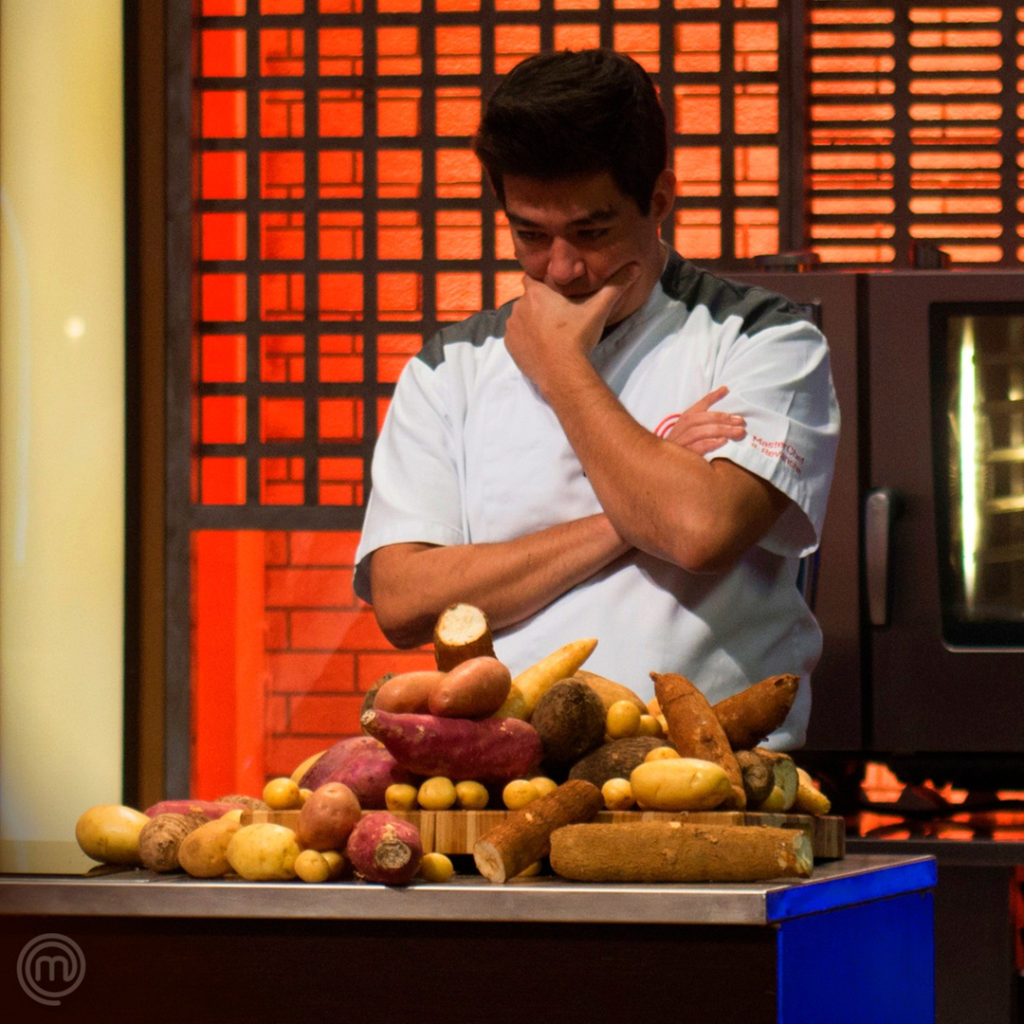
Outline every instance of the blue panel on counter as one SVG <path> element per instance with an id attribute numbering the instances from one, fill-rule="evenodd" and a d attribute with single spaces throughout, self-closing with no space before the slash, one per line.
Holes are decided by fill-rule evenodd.
<path id="1" fill-rule="evenodd" d="M 778 922 L 794 917 L 826 911 L 849 905 L 934 887 L 937 881 L 937 867 L 934 857 L 923 857 L 905 863 L 885 866 L 884 870 L 870 870 L 815 882 L 813 877 L 805 883 L 772 890 L 766 893 L 766 922 Z"/>
<path id="2" fill-rule="evenodd" d="M 932 892 L 927 890 L 850 906 L 825 914 L 814 914 L 786 921 L 778 931 L 778 1024 L 932 1024 L 935 1020 L 935 960 L 933 934 L 934 909 Z"/>

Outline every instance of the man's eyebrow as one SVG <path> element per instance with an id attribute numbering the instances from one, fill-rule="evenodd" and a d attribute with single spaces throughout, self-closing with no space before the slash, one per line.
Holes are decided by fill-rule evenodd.
<path id="1" fill-rule="evenodd" d="M 614 220 L 618 212 L 611 206 L 590 212 L 583 216 L 570 221 L 568 227 L 578 227 L 606 223 Z M 506 210 L 506 217 L 512 225 L 523 227 L 532 227 L 539 226 L 537 222 L 525 217 Z"/>

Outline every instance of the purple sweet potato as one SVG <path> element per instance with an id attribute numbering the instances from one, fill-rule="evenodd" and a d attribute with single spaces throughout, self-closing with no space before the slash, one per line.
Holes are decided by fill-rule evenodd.
<path id="1" fill-rule="evenodd" d="M 393 783 L 417 784 L 420 780 L 411 772 L 400 766 L 381 741 L 369 735 L 357 735 L 340 740 L 333 745 L 308 769 L 299 782 L 300 788 L 314 790 L 329 782 L 342 782 L 351 789 L 364 809 L 385 808 L 384 792 Z"/>
<path id="2" fill-rule="evenodd" d="M 514 718 L 488 718 L 482 719 L 448 718 L 426 714 L 398 714 L 371 709 L 363 714 L 361 722 L 364 731 L 379 739 L 403 768 L 420 776 L 444 776 L 454 780 L 474 779 L 483 783 L 496 783 L 526 776 L 538 766 L 543 752 L 538 732 L 527 722 Z"/>
<path id="3" fill-rule="evenodd" d="M 345 848 L 345 855 L 356 873 L 367 881 L 395 885 L 404 885 L 411 881 L 419 869 L 423 854 L 421 837 L 418 827 L 386 811 L 377 811 L 363 816 L 350 833 Z"/>
<path id="4" fill-rule="evenodd" d="M 185 815 L 192 814 L 201 814 L 210 820 L 220 818 L 227 812 L 238 809 L 238 805 L 232 802 L 180 799 L 166 799 L 158 802 L 147 808 L 144 813 L 149 817 L 153 818 L 160 814 L 168 813 Z"/>

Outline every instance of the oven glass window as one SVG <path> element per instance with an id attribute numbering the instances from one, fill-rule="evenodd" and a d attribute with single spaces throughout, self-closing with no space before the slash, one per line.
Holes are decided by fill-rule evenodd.
<path id="1" fill-rule="evenodd" d="M 974 303 L 971 308 L 933 310 L 935 422 L 935 466 L 939 552 L 943 598 L 944 639 L 952 646 L 1024 647 L 1024 304 L 996 307 Z"/>

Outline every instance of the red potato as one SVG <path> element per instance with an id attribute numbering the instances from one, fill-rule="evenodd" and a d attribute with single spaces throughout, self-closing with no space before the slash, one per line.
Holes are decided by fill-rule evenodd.
<path id="1" fill-rule="evenodd" d="M 445 673 L 438 670 L 420 670 L 397 674 L 384 681 L 376 692 L 372 706 L 373 708 L 396 713 L 422 713 L 428 711 L 430 695 L 445 677 Z"/>
<path id="2" fill-rule="evenodd" d="M 368 881 L 393 885 L 403 885 L 409 883 L 417 873 L 423 858 L 422 842 L 419 830 L 415 825 L 386 811 L 378 811 L 364 816 L 352 830 L 345 848 L 345 855 L 357 874 Z"/>
<path id="3" fill-rule="evenodd" d="M 360 819 L 362 811 L 358 798 L 348 786 L 340 782 L 328 782 L 314 790 L 301 806 L 295 828 L 297 838 L 304 847 L 320 851 L 343 850 L 351 832 Z"/>
<path id="4" fill-rule="evenodd" d="M 381 740 L 400 765 L 409 771 L 424 776 L 444 776 L 454 781 L 473 779 L 483 783 L 504 782 L 514 778 L 527 777 L 539 765 L 542 755 L 541 742 L 536 730 L 527 722 L 513 718 L 466 719 L 417 714 L 393 714 L 374 709 L 363 714 L 361 722 L 365 731 Z"/>
<path id="5" fill-rule="evenodd" d="M 429 693 L 427 710 L 432 714 L 447 717 L 482 718 L 493 715 L 503 704 L 509 694 L 512 681 L 510 670 L 495 657 L 479 656 L 462 662 L 447 672 Z"/>
<path id="6" fill-rule="evenodd" d="M 210 820 L 214 820 L 233 810 L 237 810 L 239 805 L 235 803 L 218 801 L 172 799 L 160 801 L 150 806 L 144 812 L 148 817 L 153 818 L 160 814 L 201 814 Z"/>
<path id="7" fill-rule="evenodd" d="M 342 782 L 351 789 L 364 809 L 382 808 L 386 807 L 384 795 L 389 785 L 398 783 L 417 784 L 421 779 L 398 764 L 394 757 L 379 740 L 369 735 L 359 735 L 340 740 L 329 748 L 310 768 L 299 782 L 300 788 L 314 791 L 327 782 Z"/>

